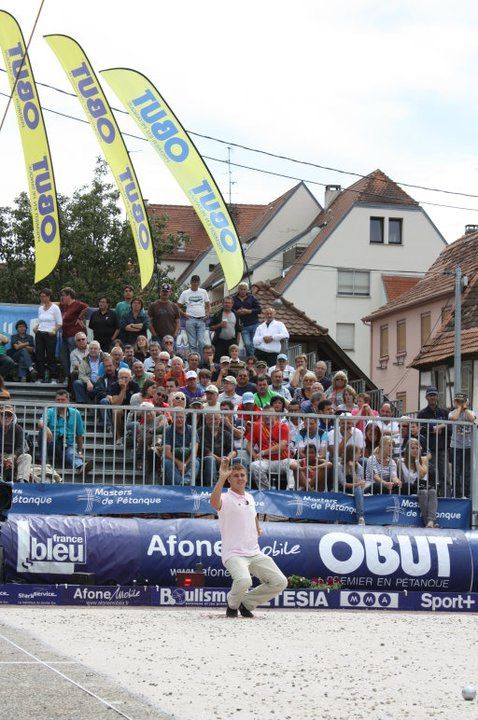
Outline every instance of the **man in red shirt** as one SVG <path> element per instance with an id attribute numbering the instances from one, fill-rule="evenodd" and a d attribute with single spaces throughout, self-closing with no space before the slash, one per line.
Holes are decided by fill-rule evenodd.
<path id="1" fill-rule="evenodd" d="M 65 378 L 68 379 L 70 372 L 70 353 L 75 347 L 75 336 L 77 332 L 85 330 L 84 319 L 88 308 L 88 304 L 76 299 L 76 295 L 73 289 L 69 287 L 64 287 L 60 292 L 60 302 L 59 306 L 62 314 L 62 341 L 61 360 L 64 370 Z"/>
<path id="2" fill-rule="evenodd" d="M 263 411 L 263 416 L 250 426 L 246 433 L 247 449 L 253 460 L 250 467 L 252 477 L 256 485 L 260 490 L 269 489 L 271 484 L 271 474 L 287 473 L 287 489 L 295 489 L 294 471 L 297 471 L 297 461 L 290 459 L 289 438 L 289 427 L 272 408 Z"/>

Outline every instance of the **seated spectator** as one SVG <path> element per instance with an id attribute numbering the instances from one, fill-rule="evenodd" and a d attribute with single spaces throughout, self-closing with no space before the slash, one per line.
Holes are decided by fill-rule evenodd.
<path id="1" fill-rule="evenodd" d="M 70 353 L 70 365 L 69 369 L 71 381 L 78 379 L 80 362 L 88 355 L 88 345 L 86 333 L 82 331 L 76 333 L 74 338 L 75 346 Z"/>
<path id="2" fill-rule="evenodd" d="M 169 335 L 164 335 L 162 342 L 162 350 L 169 353 L 170 359 L 176 356 L 175 349 L 175 340 L 173 336 Z"/>
<path id="3" fill-rule="evenodd" d="M 231 461 L 235 456 L 234 444 L 232 434 L 227 428 L 222 420 L 220 413 L 209 412 L 205 417 L 205 427 L 202 436 L 202 484 L 210 486 L 214 484 L 217 480 L 219 467 L 223 457 L 228 456 Z"/>
<path id="4" fill-rule="evenodd" d="M 318 452 L 314 444 L 304 446 L 299 462 L 299 489 L 305 491 L 326 492 L 330 483 L 329 478 L 331 472 L 332 464 L 325 459 L 324 455 Z"/>
<path id="5" fill-rule="evenodd" d="M 328 399 L 332 400 L 335 408 L 338 408 L 344 401 L 344 391 L 348 382 L 347 374 L 343 371 L 338 371 L 333 376 L 331 385 L 330 385 L 325 394 Z"/>
<path id="6" fill-rule="evenodd" d="M 358 405 L 356 403 L 356 392 L 351 385 L 346 385 L 343 392 L 344 402 L 337 406 L 337 411 L 353 414 L 353 411 L 358 409 Z"/>
<path id="7" fill-rule="evenodd" d="M 365 427 L 364 436 L 364 450 L 363 455 L 365 459 L 369 458 L 380 445 L 382 436 L 381 428 L 372 421 L 368 421 Z"/>
<path id="8" fill-rule="evenodd" d="M 203 351 L 201 357 L 200 368 L 208 369 L 212 374 L 219 369 L 214 361 L 215 349 L 213 345 L 209 344 L 204 344 Z"/>
<path id="9" fill-rule="evenodd" d="M 206 387 L 205 392 L 206 400 L 204 407 L 205 410 L 209 411 L 213 411 L 217 412 L 220 408 L 218 401 L 218 397 L 219 393 L 218 389 L 215 385 L 211 384 Z"/>
<path id="10" fill-rule="evenodd" d="M 160 354 L 161 350 L 159 342 L 155 341 L 151 341 L 149 344 L 149 356 L 143 361 L 145 372 L 154 372 L 155 365 L 160 362 Z"/>
<path id="11" fill-rule="evenodd" d="M 476 414 L 470 409 L 468 396 L 464 393 L 456 392 L 454 396 L 453 410 L 448 414 L 448 419 L 453 422 L 450 444 L 451 459 L 453 467 L 454 483 L 458 495 L 465 497 L 470 497 L 470 485 L 472 461 L 471 459 L 472 437 L 473 424 L 476 420 Z"/>
<path id="12" fill-rule="evenodd" d="M 393 445 L 394 456 L 398 457 L 400 453 L 401 438 L 400 437 L 400 427 L 398 422 L 391 419 L 393 415 L 390 403 L 386 402 L 381 405 L 379 416 L 381 418 L 374 422 L 381 428 L 382 436 L 388 436 L 392 439 Z"/>
<path id="13" fill-rule="evenodd" d="M 303 413 L 308 414 L 321 414 L 319 406 L 324 399 L 324 393 L 315 391 L 311 395 L 310 400 L 306 400 L 301 403 L 300 408 Z M 332 407 L 329 400 L 330 407 L 332 412 Z M 317 383 L 312 384 L 317 386 Z"/>
<path id="14" fill-rule="evenodd" d="M 378 412 L 372 409 L 370 396 L 366 393 L 358 393 L 356 400 L 358 406 L 352 410 L 351 413 L 353 417 L 365 418 L 356 423 L 357 428 L 364 432 L 365 426 L 369 419 L 373 417 L 378 417 Z"/>
<path id="15" fill-rule="evenodd" d="M 253 355 L 246 357 L 246 368 L 249 374 L 249 380 L 255 383 L 259 374 L 257 370 L 257 358 Z"/>
<path id="16" fill-rule="evenodd" d="M 139 386 L 141 388 L 147 380 L 151 380 L 153 378 L 153 374 L 145 371 L 143 361 L 136 359 L 132 367 L 132 376 L 133 378 Z"/>
<path id="17" fill-rule="evenodd" d="M 7 388 L 6 388 L 4 379 L 2 375 L 0 375 L 0 399 L 1 401 L 10 399 L 11 395 Z"/>
<path id="18" fill-rule="evenodd" d="M 291 400 L 288 406 L 288 410 L 286 420 L 289 430 L 289 445 L 291 452 L 291 456 L 295 458 L 297 456 L 299 443 L 301 437 L 300 434 L 303 424 L 301 416 L 299 415 L 300 411 L 300 406 L 297 401 Z"/>
<path id="19" fill-rule="evenodd" d="M 14 361 L 7 353 L 7 346 L 11 339 L 6 335 L 0 333 L 0 374 L 5 378 L 12 378 L 16 369 L 16 365 Z"/>
<path id="20" fill-rule="evenodd" d="M 338 441 L 338 453 L 341 463 L 345 455 L 345 447 L 352 446 L 362 451 L 364 447 L 364 437 L 362 432 L 356 428 L 351 415 L 347 414 L 341 414 L 339 421 L 339 429 L 337 434 L 335 428 L 330 430 L 327 435 L 329 448 L 329 457 L 334 458 L 334 446 Z"/>
<path id="21" fill-rule="evenodd" d="M 253 342 L 256 357 L 260 360 L 266 361 L 268 368 L 276 363 L 278 354 L 281 352 L 281 342 L 289 339 L 289 334 L 284 323 L 276 319 L 276 310 L 270 306 L 264 309 L 264 321 L 257 328 L 254 335 Z"/>
<path id="22" fill-rule="evenodd" d="M 113 427 L 115 436 L 117 441 L 121 442 L 123 426 L 124 412 L 120 406 L 129 406 L 131 397 L 140 390 L 139 385 L 132 378 L 131 371 L 127 368 L 122 368 L 118 370 L 117 379 L 111 386 L 111 394 L 107 394 L 101 399 L 99 404 L 106 406 L 116 406 L 112 415 L 111 411 L 107 411 L 105 423 L 107 427 Z"/>
<path id="23" fill-rule="evenodd" d="M 288 356 L 284 353 L 279 353 L 276 362 L 273 366 L 269 368 L 268 372 L 269 378 L 275 370 L 280 370 L 282 373 L 284 383 L 289 383 L 291 378 L 295 371 L 295 368 L 288 364 Z"/>
<path id="24" fill-rule="evenodd" d="M 119 322 L 118 317 L 115 311 L 110 308 L 110 300 L 105 296 L 101 296 L 98 301 L 98 309 L 91 316 L 89 320 L 89 328 L 93 333 L 94 340 L 99 342 L 102 352 L 110 352 L 114 340 L 118 337 L 119 331 Z"/>
<path id="25" fill-rule="evenodd" d="M 237 382 L 236 389 L 236 393 L 242 397 L 245 393 L 254 393 L 257 391 L 257 387 L 255 383 L 250 382 L 248 370 L 245 367 L 238 370 L 236 377 Z"/>
<path id="26" fill-rule="evenodd" d="M 418 495 L 421 516 L 424 524 L 427 528 L 433 528 L 438 527 L 437 520 L 437 507 L 438 505 L 436 489 L 430 481 L 428 474 L 428 457 L 425 455 L 421 455 L 421 447 L 417 439 L 412 438 L 408 442 L 404 451 L 404 457 L 398 461 L 401 480 L 404 486 L 405 492 Z"/>
<path id="27" fill-rule="evenodd" d="M 157 385 L 165 387 L 166 382 L 165 378 L 167 370 L 166 366 L 162 362 L 158 362 L 155 366 L 153 370 L 153 379 Z"/>
<path id="28" fill-rule="evenodd" d="M 164 462 L 165 484 L 172 485 L 191 485 L 194 471 L 194 479 L 199 471 L 199 460 L 197 459 L 198 439 L 197 434 L 193 437 L 191 426 L 186 423 L 186 413 L 176 411 L 173 415 L 172 422 L 165 430 L 164 439 Z M 192 465 L 192 450 L 195 445 L 196 459 L 194 465 Z"/>
<path id="29" fill-rule="evenodd" d="M 326 458 L 328 446 L 328 441 L 327 434 L 319 429 L 317 418 L 313 417 L 304 418 L 303 426 L 299 432 L 299 439 L 298 444 L 299 456 L 303 458 L 305 457 L 305 447 L 312 445 L 316 448 L 318 457 Z"/>
<path id="30" fill-rule="evenodd" d="M 132 395 L 130 399 L 130 407 L 140 406 L 139 405 L 144 402 L 148 402 L 156 404 L 157 396 L 157 388 L 155 382 L 152 380 L 147 380 L 143 385 L 139 392 Z M 163 390 L 166 397 L 166 392 L 164 388 L 160 389 Z M 158 401 L 159 406 L 160 401 Z"/>
<path id="31" fill-rule="evenodd" d="M 177 407 L 179 408 L 186 409 L 187 405 L 187 399 L 185 394 L 180 390 L 174 393 L 170 398 L 171 401 L 170 406 L 173 408 Z"/>
<path id="32" fill-rule="evenodd" d="M 232 309 L 233 305 L 233 299 L 229 296 L 223 297 L 222 308 L 210 318 L 210 331 L 214 333 L 215 361 L 218 362 L 220 357 L 226 354 L 231 343 L 239 343 L 241 325 L 238 318 Z"/>
<path id="33" fill-rule="evenodd" d="M 231 359 L 230 368 L 230 374 L 234 375 L 237 378 L 238 371 L 246 368 L 245 361 L 241 360 L 239 356 L 240 349 L 238 344 L 229 345 L 228 351 Z"/>
<path id="34" fill-rule="evenodd" d="M 335 415 L 333 405 L 331 400 L 324 398 L 317 403 L 318 414 L 325 417 L 321 417 L 319 421 L 319 426 L 322 431 L 328 431 L 334 427 Z"/>
<path id="35" fill-rule="evenodd" d="M 187 357 L 187 369 L 191 371 L 195 371 L 199 376 L 200 355 L 196 352 L 190 352 Z"/>
<path id="36" fill-rule="evenodd" d="M 271 380 L 270 391 L 284 398 L 286 405 L 292 400 L 292 396 L 284 383 L 284 380 L 282 372 L 280 369 L 274 369 L 270 376 Z"/>
<path id="37" fill-rule="evenodd" d="M 93 402 L 95 398 L 95 385 L 100 376 L 99 374 L 100 364 L 105 359 L 101 351 L 99 341 L 93 340 L 87 345 L 88 353 L 80 362 L 78 368 L 78 379 L 73 381 L 73 391 L 76 402 L 82 404 L 89 402 Z"/>
<path id="38" fill-rule="evenodd" d="M 327 374 L 327 365 L 323 360 L 319 360 L 315 363 L 314 372 L 318 380 L 322 385 L 325 392 L 331 385 L 331 381 Z"/>
<path id="39" fill-rule="evenodd" d="M 223 386 L 223 391 L 219 394 L 218 399 L 219 404 L 224 400 L 230 400 L 233 404 L 236 409 L 241 402 L 241 396 L 236 393 L 237 382 L 235 377 L 231 375 L 224 377 Z"/>
<path id="40" fill-rule="evenodd" d="M 262 375 L 257 378 L 257 390 L 254 396 L 254 402 L 258 407 L 262 409 L 271 405 L 272 398 L 276 396 L 276 392 L 272 391 L 268 383 L 268 379 L 266 375 Z"/>
<path id="41" fill-rule="evenodd" d="M 16 420 L 14 410 L 11 405 L 5 405 L 0 408 L 0 480 L 4 482 L 29 482 L 31 474 L 32 458 L 29 453 L 24 431 L 20 424 Z"/>
<path id="42" fill-rule="evenodd" d="M 146 359 L 150 357 L 149 346 L 149 341 L 145 335 L 138 335 L 136 342 L 134 346 L 134 355 L 135 359 L 139 360 L 144 363 Z"/>
<path id="43" fill-rule="evenodd" d="M 290 377 L 290 381 L 291 393 L 292 389 L 301 388 L 303 387 L 303 381 L 304 377 L 308 371 L 307 362 L 307 355 L 303 354 L 298 354 L 294 359 L 295 368 Z M 315 380 L 315 373 L 314 378 Z"/>
<path id="44" fill-rule="evenodd" d="M 135 471 L 145 471 L 142 480 L 147 484 L 153 483 L 155 468 L 157 460 L 156 450 L 160 445 L 162 436 L 167 425 L 166 414 L 155 411 L 155 405 L 148 401 L 143 401 L 138 408 L 129 414 L 126 426 L 126 444 L 132 448 L 135 461 Z"/>
<path id="45" fill-rule="evenodd" d="M 206 388 L 211 384 L 211 372 L 204 368 L 203 368 L 198 371 L 198 384 L 199 388 L 203 391 L 204 396 Z"/>
<path id="46" fill-rule="evenodd" d="M 130 344 L 126 344 L 122 350 L 123 353 L 122 360 L 126 367 L 132 368 L 132 366 L 135 360 L 134 353 L 134 347 Z M 121 346 L 114 344 L 112 350 L 116 347 L 121 347 Z"/>
<path id="47" fill-rule="evenodd" d="M 173 356 L 171 360 L 170 370 L 165 375 L 165 381 L 173 378 L 177 380 L 180 387 L 186 385 L 186 377 L 183 366 L 183 362 L 181 358 L 177 356 Z"/>
<path id="48" fill-rule="evenodd" d="M 229 372 L 231 360 L 229 356 L 221 356 L 219 363 L 219 368 L 212 373 L 212 382 L 216 384 L 222 390 L 223 379 L 231 373 Z"/>
<path id="49" fill-rule="evenodd" d="M 267 376 L 268 368 L 267 362 L 264 360 L 257 360 L 255 366 L 257 372 L 257 376 L 254 380 L 257 384 L 257 377 L 262 376 Z"/>
<path id="50" fill-rule="evenodd" d="M 186 374 L 186 381 L 185 385 L 180 388 L 186 397 L 189 403 L 194 399 L 205 399 L 205 393 L 202 388 L 199 387 L 197 373 L 193 370 L 189 370 Z"/>
<path id="51" fill-rule="evenodd" d="M 47 455 L 50 460 L 66 468 L 73 468 L 75 472 L 87 474 L 91 471 L 93 464 L 91 460 L 85 463 L 83 455 L 83 446 L 85 433 L 82 416 L 77 409 L 69 406 L 70 396 L 66 390 L 58 390 L 54 401 L 62 407 L 47 408 L 46 429 L 42 419 L 39 423 L 40 432 L 37 445 L 42 448 L 42 434 L 46 431 L 47 439 Z"/>
<path id="52" fill-rule="evenodd" d="M 241 403 L 238 405 L 237 410 L 238 416 L 242 421 L 245 426 L 255 421 L 258 418 L 251 413 L 256 412 L 260 412 L 261 408 L 255 404 L 254 399 L 254 394 L 250 392 L 243 394 Z"/>
<path id="53" fill-rule="evenodd" d="M 103 365 L 104 371 L 104 376 L 99 376 L 94 386 L 93 391 L 94 401 L 96 404 L 100 404 L 102 400 L 111 394 L 113 385 L 114 385 L 117 379 L 117 370 L 110 355 L 105 354 L 103 360 L 100 366 Z"/>
<path id="54" fill-rule="evenodd" d="M 247 449 L 247 443 L 245 436 L 247 425 L 245 421 L 245 416 L 241 413 L 233 414 L 234 406 L 232 402 L 228 400 L 223 400 L 220 404 L 220 408 L 225 429 L 231 433 L 233 437 L 235 453 L 233 464 L 241 463 L 248 472 L 250 464 L 250 456 Z"/>
<path id="55" fill-rule="evenodd" d="M 381 439 L 380 445 L 376 448 L 371 456 L 367 459 L 366 468 L 366 479 L 369 483 L 373 483 L 374 492 L 382 493 L 384 488 L 390 493 L 399 490 L 402 484 L 398 477 L 396 463 L 392 456 L 393 443 L 390 437 L 386 436 Z"/>
<path id="56" fill-rule="evenodd" d="M 159 355 L 159 358 L 162 363 L 165 364 L 168 369 L 170 368 L 171 362 L 171 357 L 174 355 L 170 355 L 170 353 L 166 351 L 162 350 Z"/>
<path id="57" fill-rule="evenodd" d="M 302 404 L 306 401 L 311 399 L 313 393 L 312 388 L 313 384 L 317 381 L 314 373 L 308 370 L 304 375 L 302 379 L 302 387 L 297 387 L 295 391 L 293 396 L 295 400 Z"/>
<path id="58" fill-rule="evenodd" d="M 134 297 L 131 302 L 131 310 L 122 316 L 120 322 L 120 326 L 119 339 L 125 344 L 130 344 L 134 347 L 139 335 L 146 335 L 148 327 L 148 319 L 144 309 L 143 300 L 139 297 Z"/>
<path id="59" fill-rule="evenodd" d="M 364 479 L 364 470 L 360 460 L 362 454 L 361 450 L 353 446 L 347 446 L 343 464 L 339 464 L 339 482 L 345 490 L 353 493 L 355 502 L 357 521 L 357 525 L 365 525 L 364 510 L 364 491 L 372 485 Z"/>
<path id="60" fill-rule="evenodd" d="M 118 323 L 121 323 L 122 318 L 128 314 L 131 310 L 131 303 L 133 299 L 134 295 L 134 289 L 132 285 L 128 284 L 123 287 L 123 300 L 118 302 L 115 307 L 115 312 L 118 319 Z"/>
<path id="61" fill-rule="evenodd" d="M 289 439 L 289 431 L 287 423 L 276 417 L 274 412 L 268 409 L 248 428 L 245 436 L 248 442 L 247 447 L 248 452 L 253 461 L 250 466 L 253 480 L 259 489 L 269 489 L 271 484 L 271 473 L 280 474 L 285 473 L 287 477 L 287 489 L 295 489 L 295 477 L 294 473 L 298 468 L 297 462 L 290 458 Z"/>
<path id="62" fill-rule="evenodd" d="M 165 382 L 165 387 L 168 397 L 168 401 L 169 405 L 172 405 L 172 396 L 178 391 L 179 387 L 179 382 L 177 378 L 170 377 Z"/>
<path id="63" fill-rule="evenodd" d="M 113 363 L 116 372 L 120 369 L 130 369 L 128 365 L 123 358 L 123 350 L 118 346 L 114 346 L 108 356 Z M 103 361 L 99 368 L 99 376 L 102 377 L 105 375 L 105 369 Z"/>
<path id="64" fill-rule="evenodd" d="M 7 353 L 18 366 L 18 377 L 21 382 L 29 381 L 34 382 L 37 378 L 37 373 L 34 367 L 35 357 L 35 348 L 33 335 L 27 334 L 27 323 L 23 320 L 18 320 L 15 325 L 16 333 L 12 335 L 10 340 L 11 348 Z"/>

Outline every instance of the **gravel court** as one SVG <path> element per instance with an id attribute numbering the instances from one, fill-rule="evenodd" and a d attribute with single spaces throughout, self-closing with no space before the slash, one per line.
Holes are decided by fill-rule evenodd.
<path id="1" fill-rule="evenodd" d="M 466 683 L 478 684 L 477 616 L 439 613 L 403 613 L 372 611 L 258 611 L 255 620 L 227 620 L 221 609 L 71 608 L 45 607 L 4 607 L 2 619 L 9 632 L 28 632 L 61 656 L 104 675 L 130 693 L 142 696 L 158 709 L 153 717 L 162 718 L 161 710 L 177 720 L 244 720 L 274 718 L 285 720 L 352 718 L 358 720 L 446 719 L 478 717 L 477 702 L 464 702 L 460 691 Z M 109 709 L 107 718 L 116 717 Z"/>

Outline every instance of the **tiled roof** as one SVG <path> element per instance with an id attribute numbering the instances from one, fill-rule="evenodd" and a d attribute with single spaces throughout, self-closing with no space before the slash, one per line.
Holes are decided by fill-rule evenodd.
<path id="1" fill-rule="evenodd" d="M 462 302 L 462 321 L 461 348 L 462 356 L 471 355 L 478 355 L 478 274 L 476 270 L 472 277 L 468 274 L 469 284 L 463 293 Z M 444 320 L 443 325 L 433 337 L 430 343 L 424 346 L 411 364 L 412 367 L 418 368 L 451 359 L 454 355 L 454 307 Z M 478 233 L 475 238 L 478 244 Z"/>
<path id="2" fill-rule="evenodd" d="M 478 232 L 463 236 L 445 247 L 423 277 L 413 288 L 394 300 L 389 302 L 369 315 L 363 320 L 372 320 L 387 314 L 392 311 L 417 304 L 427 302 L 448 295 L 453 294 L 455 282 L 453 272 L 459 264 L 470 278 L 478 272 Z"/>
<path id="3" fill-rule="evenodd" d="M 191 242 L 185 245 L 184 252 L 176 251 L 172 254 L 163 256 L 165 260 L 188 261 L 194 261 L 199 253 L 209 249 L 211 245 L 209 238 L 202 224 L 192 206 L 184 205 L 149 204 L 148 209 L 149 213 L 160 216 L 167 216 L 168 220 L 165 230 L 165 235 L 182 232 L 189 236 Z M 235 204 L 231 205 L 231 213 L 241 239 L 248 234 L 258 215 L 260 215 L 267 206 L 262 205 Z"/>
<path id="4" fill-rule="evenodd" d="M 283 291 L 288 287 L 301 271 L 302 267 L 310 261 L 320 247 L 334 230 L 353 205 L 360 203 L 387 205 L 394 204 L 417 206 L 417 202 L 412 198 L 387 176 L 378 169 L 365 177 L 360 179 L 348 188 L 341 191 L 327 209 L 322 210 L 310 225 L 306 232 L 310 231 L 314 226 L 318 227 L 325 224 L 320 230 L 296 263 L 292 265 L 290 269 L 278 286 L 278 290 Z"/>
<path id="5" fill-rule="evenodd" d="M 420 278 L 418 277 L 403 276 L 397 275 L 382 275 L 383 282 L 388 302 L 396 299 L 415 286 L 419 282 Z"/>

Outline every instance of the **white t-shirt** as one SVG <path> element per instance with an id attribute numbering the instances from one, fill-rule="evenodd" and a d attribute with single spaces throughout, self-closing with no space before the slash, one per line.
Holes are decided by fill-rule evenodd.
<path id="1" fill-rule="evenodd" d="M 221 495 L 221 508 L 218 512 L 218 517 L 222 543 L 222 560 L 225 564 L 228 559 L 234 556 L 241 556 L 250 557 L 260 553 L 256 523 L 256 508 L 253 496 L 246 492 L 241 496 L 230 489 Z"/>
<path id="2" fill-rule="evenodd" d="M 362 432 L 357 428 L 353 426 L 351 435 L 346 444 L 346 446 L 354 446 L 358 448 L 363 449 L 364 445 L 364 437 Z M 335 441 L 335 433 L 334 428 L 327 433 L 328 444 L 333 445 Z M 339 429 L 338 436 L 338 444 L 342 441 L 343 437 L 341 432 Z"/>
<path id="3" fill-rule="evenodd" d="M 209 303 L 209 297 L 207 291 L 201 287 L 196 290 L 188 289 L 182 292 L 177 303 L 186 307 L 186 313 L 193 318 L 204 318 L 205 314 L 206 314 L 205 303 Z"/>
<path id="4" fill-rule="evenodd" d="M 54 333 L 56 326 L 62 327 L 62 317 L 61 312 L 58 306 L 53 303 L 47 310 L 41 305 L 38 311 L 38 318 L 39 324 L 37 330 L 41 332 L 45 332 Z"/>

